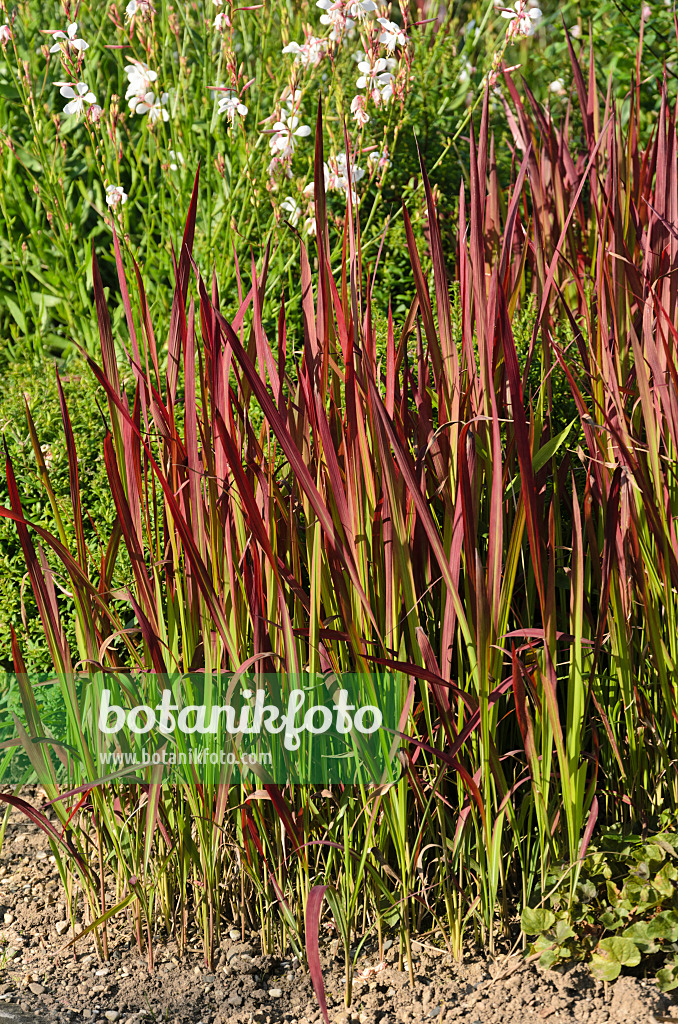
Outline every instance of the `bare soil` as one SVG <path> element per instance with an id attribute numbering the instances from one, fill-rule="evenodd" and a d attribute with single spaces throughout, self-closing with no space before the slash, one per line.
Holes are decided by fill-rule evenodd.
<path id="1" fill-rule="evenodd" d="M 155 970 L 149 974 L 146 958 L 139 956 L 128 919 L 109 922 L 109 961 L 100 962 L 90 936 L 83 937 L 74 950 L 64 950 L 72 935 L 57 870 L 45 836 L 20 813 L 12 811 L 0 857 L 0 1024 L 25 1024 L 38 1021 L 118 1021 L 122 1024 L 161 1021 L 189 1024 L 309 1024 L 323 1020 L 307 972 L 294 960 L 262 956 L 257 935 L 228 935 L 222 943 L 213 972 L 206 969 L 198 943 L 180 959 L 172 941 L 155 947 Z M 595 981 L 584 964 L 546 972 L 519 955 L 503 955 L 492 961 L 471 955 L 460 965 L 430 940 L 413 944 L 414 989 L 410 987 L 408 972 L 398 970 L 397 944 L 390 945 L 380 963 L 377 947 L 365 947 L 358 964 L 351 1008 L 343 1007 L 343 962 L 335 953 L 336 943 L 328 942 L 323 962 L 330 1021 L 334 1024 L 412 1024 L 425 1021 L 455 1024 L 644 1024 L 661 1021 L 678 1023 L 678 993 L 661 994 L 652 978 L 629 974 L 608 985 Z"/>

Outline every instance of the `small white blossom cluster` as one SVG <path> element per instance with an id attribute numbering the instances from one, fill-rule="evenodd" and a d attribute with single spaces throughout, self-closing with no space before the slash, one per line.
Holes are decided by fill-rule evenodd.
<path id="1" fill-rule="evenodd" d="M 8 24 L 4 24 L 0 26 L 0 45 L 4 49 L 13 38 L 13 34 L 11 26 Z"/>
<path id="2" fill-rule="evenodd" d="M 352 202 L 357 204 L 358 198 L 355 186 L 366 174 L 365 170 L 352 160 L 348 165 L 345 153 L 341 153 L 334 157 L 330 157 L 329 162 L 324 162 L 323 167 L 325 192 L 340 191 L 348 194 L 350 184 Z M 303 191 L 307 201 L 307 213 L 304 223 L 304 232 L 309 235 L 316 235 L 316 224 L 314 204 L 315 194 L 315 182 L 310 182 Z M 281 210 L 287 214 L 287 219 L 292 227 L 297 227 L 301 214 L 301 208 L 293 197 L 287 196 L 281 206 Z M 371 171 L 375 166 L 384 167 L 390 165 L 385 148 L 381 153 L 372 153 L 367 157 Z"/>
<path id="3" fill-rule="evenodd" d="M 297 143 L 297 139 L 310 136 L 312 132 L 311 127 L 300 123 L 299 106 L 301 99 L 301 90 L 292 90 L 286 101 L 286 110 L 281 110 L 279 118 L 273 123 L 269 145 L 272 156 L 268 169 L 269 175 L 272 180 L 277 172 L 282 169 L 287 178 L 291 177 L 290 165 Z"/>
<path id="4" fill-rule="evenodd" d="M 294 54 L 295 62 L 303 67 L 313 67 L 318 65 L 324 57 L 326 52 L 326 41 L 311 34 L 308 34 L 303 44 L 291 42 L 282 49 L 282 53 L 287 54 Z"/>
<path id="5" fill-rule="evenodd" d="M 357 194 L 355 188 L 356 183 L 365 176 L 365 170 L 352 161 L 347 165 L 346 153 L 341 152 L 334 158 L 330 158 L 329 166 L 326 176 L 326 188 L 330 191 L 334 190 L 348 193 L 350 177 L 351 192 L 353 203 L 357 202 Z"/>
<path id="6" fill-rule="evenodd" d="M 166 122 L 171 118 L 167 107 L 169 100 L 168 92 L 156 93 L 157 72 L 150 70 L 148 65 L 138 60 L 132 60 L 125 68 L 125 72 L 128 78 L 128 86 L 125 97 L 129 102 L 129 106 L 132 114 L 137 114 L 141 116 L 148 115 L 149 122 L 153 124 L 161 119 Z"/>
<path id="7" fill-rule="evenodd" d="M 215 30 L 221 32 L 226 28 L 231 29 L 232 27 L 232 23 L 228 11 L 219 11 L 215 17 L 214 26 Z M 223 0 L 213 0 L 214 6 L 221 7 L 223 3 Z"/>
<path id="8" fill-rule="evenodd" d="M 351 114 L 361 128 L 369 122 L 368 106 L 371 101 L 374 105 L 387 104 L 395 94 L 397 69 L 406 52 L 408 41 L 405 27 L 384 17 L 376 17 L 379 12 L 375 0 L 316 0 L 316 6 L 323 11 L 319 22 L 330 29 L 327 37 L 321 38 L 311 33 L 311 29 L 306 26 L 304 43 L 293 41 L 284 46 L 282 52 L 294 56 L 295 63 L 305 68 L 314 67 L 359 31 L 364 49 L 354 54 L 360 74 L 356 84 L 359 91 L 351 101 Z"/>
<path id="9" fill-rule="evenodd" d="M 126 7 L 126 21 L 130 22 L 138 16 L 145 20 L 149 20 L 157 12 L 151 0 L 130 0 Z"/>
<path id="10" fill-rule="evenodd" d="M 362 73 L 355 83 L 358 89 L 365 90 L 367 94 L 377 106 L 382 103 L 388 103 L 394 93 L 394 73 L 398 63 L 396 59 L 391 57 L 378 57 L 372 51 L 368 54 L 360 53 L 355 56 L 361 58 L 358 63 L 358 70 Z M 360 119 L 354 113 L 356 120 Z"/>
<path id="11" fill-rule="evenodd" d="M 494 7 L 500 11 L 502 17 L 510 22 L 506 31 L 506 39 L 508 43 L 533 35 L 542 17 L 542 12 L 538 6 L 536 0 L 516 0 L 512 8 L 505 7 L 501 0 L 495 0 Z"/>
<path id="12" fill-rule="evenodd" d="M 47 30 L 47 34 L 52 36 L 53 44 L 49 49 L 50 53 L 61 53 L 64 67 L 74 74 L 74 81 L 54 81 L 54 86 L 59 88 L 61 96 L 68 100 L 63 109 L 64 114 L 80 117 L 88 111 L 95 122 L 101 117 L 102 111 L 96 102 L 96 96 L 85 82 L 76 80 L 78 79 L 84 52 L 89 48 L 89 44 L 78 36 L 78 22 L 71 22 L 65 31 L 57 30 Z"/>
<path id="13" fill-rule="evenodd" d="M 316 6 L 324 10 L 324 14 L 320 16 L 320 23 L 330 27 L 329 42 L 340 44 L 344 38 L 352 38 L 355 33 L 356 20 L 348 16 L 346 4 L 341 0 L 316 0 Z"/>
<path id="14" fill-rule="evenodd" d="M 370 101 L 376 106 L 389 103 L 396 93 L 396 79 L 399 67 L 405 54 L 408 42 L 406 31 L 400 25 L 381 16 L 375 20 L 375 27 L 371 27 L 367 34 L 365 49 L 357 51 L 353 56 L 358 65 L 359 76 L 356 82 L 356 88 L 361 91 L 351 101 L 351 111 L 355 120 L 361 128 L 369 121 L 368 105 Z"/>
<path id="15" fill-rule="evenodd" d="M 64 68 L 73 75 L 72 81 L 56 81 L 52 84 L 59 89 L 60 95 L 68 101 L 63 108 L 63 113 L 69 116 L 74 115 L 79 118 L 85 114 L 95 123 L 99 121 L 103 113 L 102 108 L 97 104 L 95 95 L 84 81 L 79 80 L 84 52 L 89 48 L 89 44 L 79 36 L 77 22 L 71 22 L 65 31 L 57 30 L 47 30 L 53 39 L 53 44 L 49 49 L 49 53 L 61 52 Z M 116 210 L 126 203 L 128 196 L 121 185 L 107 184 L 105 192 L 105 197 L 108 207 Z"/>
<path id="16" fill-rule="evenodd" d="M 234 125 L 237 116 L 244 118 L 248 112 L 248 107 L 243 103 L 240 95 L 233 89 L 218 84 L 210 88 L 215 91 L 221 93 L 218 100 L 217 109 L 219 114 L 226 114 L 232 126 Z"/>

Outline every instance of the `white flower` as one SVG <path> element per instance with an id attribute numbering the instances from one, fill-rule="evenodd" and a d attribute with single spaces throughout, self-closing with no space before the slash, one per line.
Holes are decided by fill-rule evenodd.
<path id="1" fill-rule="evenodd" d="M 59 30 L 52 35 L 55 41 L 49 52 L 53 53 L 58 52 L 62 49 L 62 44 L 55 40 L 64 40 L 67 47 L 82 52 L 87 49 L 89 44 L 82 39 L 77 37 L 77 22 L 72 22 L 67 29 L 67 34 Z"/>
<path id="2" fill-rule="evenodd" d="M 501 8 L 501 16 L 509 21 L 509 25 L 507 29 L 507 39 L 520 38 L 533 35 L 537 24 L 542 18 L 542 11 L 536 6 L 528 7 L 524 0 L 516 0 L 513 10 L 509 8 Z M 501 0 L 495 0 L 495 7 L 501 7 Z"/>
<path id="3" fill-rule="evenodd" d="M 391 162 L 388 156 L 388 150 L 386 147 L 381 151 L 375 150 L 368 154 L 367 160 L 369 165 L 372 170 L 376 167 L 381 168 L 391 166 Z"/>
<path id="4" fill-rule="evenodd" d="M 129 21 L 139 13 L 145 18 L 149 18 L 157 12 L 151 0 L 130 0 L 126 7 L 126 20 Z"/>
<path id="5" fill-rule="evenodd" d="M 79 116 L 85 113 L 85 104 L 91 104 L 96 103 L 96 97 L 85 83 L 75 83 L 71 84 L 63 82 L 55 82 L 54 85 L 60 88 L 60 95 L 70 100 L 64 107 L 64 113 L 68 115 L 75 114 Z"/>
<path id="6" fill-rule="evenodd" d="M 324 186 L 326 191 L 330 188 L 330 171 L 327 162 L 323 162 L 324 182 Z M 303 190 L 303 193 L 313 200 L 315 196 L 315 185 L 314 181 L 309 182 Z"/>
<path id="7" fill-rule="evenodd" d="M 355 26 L 356 22 L 347 16 L 344 7 L 344 0 L 316 0 L 316 5 L 326 12 L 320 16 L 320 24 L 332 27 L 328 37 L 331 42 L 341 42 L 344 36 L 353 34 L 353 30 Z"/>
<path id="8" fill-rule="evenodd" d="M 122 205 L 127 201 L 128 195 L 126 194 L 121 186 L 111 185 L 106 186 L 106 202 L 109 207 L 118 207 L 118 205 Z"/>
<path id="9" fill-rule="evenodd" d="M 553 93 L 559 94 L 563 94 L 565 91 L 563 80 L 559 79 L 555 79 L 549 86 L 549 91 Z"/>
<path id="10" fill-rule="evenodd" d="M 297 225 L 301 214 L 301 209 L 293 197 L 287 196 L 281 204 L 281 209 L 290 215 L 286 218 L 294 229 Z"/>
<path id="11" fill-rule="evenodd" d="M 310 236 L 315 236 L 317 233 L 317 228 L 314 205 L 312 201 L 309 201 L 307 205 L 306 217 L 304 221 L 304 232 Z"/>
<path id="12" fill-rule="evenodd" d="M 173 171 L 179 170 L 178 169 L 179 164 L 184 165 L 185 161 L 181 152 L 170 149 L 168 152 L 172 162 L 170 162 L 170 169 Z"/>
<path id="13" fill-rule="evenodd" d="M 397 46 L 405 47 L 407 40 L 405 34 L 397 24 L 385 18 L 378 18 L 378 23 L 382 25 L 383 31 L 380 35 L 378 41 L 387 48 L 388 52 L 392 53 Z"/>
<path id="14" fill-rule="evenodd" d="M 247 106 L 242 103 L 237 93 L 228 89 L 218 100 L 218 113 L 226 113 L 232 124 L 234 123 L 236 114 L 244 118 L 248 112 Z"/>
<path id="15" fill-rule="evenodd" d="M 156 98 L 155 93 L 151 90 L 146 93 L 142 96 L 136 95 L 131 98 L 129 104 L 132 113 L 142 116 L 148 114 L 149 121 L 154 124 L 161 118 L 164 122 L 169 121 L 170 117 L 169 112 L 166 108 L 169 100 L 169 96 L 166 92 Z"/>
<path id="16" fill-rule="evenodd" d="M 327 25 L 335 25 L 336 23 L 344 20 L 343 5 L 343 0 L 316 0 L 316 6 L 324 10 L 326 13 L 320 17 L 320 23 Z"/>
<path id="17" fill-rule="evenodd" d="M 362 127 L 370 120 L 366 110 L 366 101 L 365 97 L 356 95 L 351 103 L 351 112 L 359 126 Z"/>
<path id="18" fill-rule="evenodd" d="M 298 106 L 302 96 L 302 91 L 298 89 L 291 93 L 285 102 L 288 110 L 292 111 L 294 109 Z"/>
<path id="19" fill-rule="evenodd" d="M 580 25 L 576 24 L 570 29 L 570 33 L 573 38 L 580 38 L 581 34 L 581 30 Z"/>
<path id="20" fill-rule="evenodd" d="M 355 27 L 356 23 L 353 19 L 345 18 L 342 23 L 335 23 L 330 32 L 328 37 L 331 42 L 341 43 L 345 36 L 351 40 L 355 34 Z M 323 22 L 324 16 L 321 16 L 320 21 Z"/>
<path id="21" fill-rule="evenodd" d="M 386 72 L 377 76 L 377 88 L 373 91 L 372 96 L 373 100 L 377 103 L 377 96 L 381 94 L 381 99 L 385 104 L 391 99 L 394 93 L 393 83 L 395 78 L 390 72 Z"/>
<path id="22" fill-rule="evenodd" d="M 232 27 L 230 19 L 226 12 L 220 12 L 215 16 L 214 26 L 215 30 L 219 31 L 223 30 L 224 26 L 228 28 Z"/>
<path id="23" fill-rule="evenodd" d="M 360 20 L 363 20 L 367 14 L 376 10 L 376 4 L 371 0 L 351 0 L 348 5 L 348 12 L 351 17 L 356 17 Z"/>
<path id="24" fill-rule="evenodd" d="M 299 124 L 299 118 L 295 115 L 291 115 L 282 110 L 280 120 L 273 125 L 274 132 L 269 143 L 272 152 L 278 152 L 287 156 L 291 156 L 295 147 L 294 137 L 308 137 L 311 133 L 311 127 Z"/>
<path id="25" fill-rule="evenodd" d="M 310 34 L 304 43 L 291 42 L 282 49 L 282 54 L 294 54 L 295 58 L 295 62 L 305 67 L 317 65 L 323 59 L 325 52 L 325 41 Z"/>
<path id="26" fill-rule="evenodd" d="M 349 185 L 346 156 L 345 153 L 340 153 L 336 158 L 337 175 L 335 188 L 341 189 L 347 193 Z M 356 164 L 351 162 L 350 167 L 351 182 L 353 186 L 365 176 L 365 171 Z"/>
<path id="27" fill-rule="evenodd" d="M 13 36 L 11 26 L 8 24 L 4 24 L 0 26 L 0 45 L 4 48 L 11 40 Z"/>
<path id="28" fill-rule="evenodd" d="M 134 60 L 124 68 L 129 82 L 125 97 L 128 100 L 133 97 L 137 97 L 141 98 L 152 89 L 152 85 L 157 79 L 157 72 L 149 70 L 148 65 L 137 60 Z"/>
<path id="29" fill-rule="evenodd" d="M 397 61 L 391 58 L 381 58 L 377 59 L 372 65 L 369 60 L 360 61 L 358 68 L 362 73 L 356 83 L 358 89 L 367 89 L 375 103 L 388 102 L 393 94 L 393 85 L 394 77 L 391 70 L 397 66 Z"/>
<path id="30" fill-rule="evenodd" d="M 387 67 L 386 58 L 379 58 L 373 65 L 366 59 L 361 61 L 358 65 L 358 69 L 362 72 L 361 76 L 357 79 L 357 86 L 360 90 L 366 88 L 369 79 L 374 77 L 378 72 L 382 71 Z"/>

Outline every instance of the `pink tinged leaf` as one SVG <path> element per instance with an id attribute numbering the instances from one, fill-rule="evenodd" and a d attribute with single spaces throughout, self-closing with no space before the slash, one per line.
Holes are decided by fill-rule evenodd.
<path id="1" fill-rule="evenodd" d="M 310 975 L 315 994 L 318 1001 L 325 1024 L 329 1024 L 329 1020 L 322 969 L 320 961 L 319 940 L 319 929 L 323 899 L 327 888 L 323 885 L 317 885 L 310 890 L 307 901 L 305 917 L 305 928 L 306 950 Z"/>
<path id="2" fill-rule="evenodd" d="M 146 614 L 150 620 L 154 631 L 159 631 L 155 611 L 155 594 L 147 573 L 143 551 L 137 535 L 118 469 L 110 433 L 107 433 L 104 443 L 104 459 L 111 491 L 123 532 L 127 549 L 139 592 Z"/>
<path id="3" fill-rule="evenodd" d="M 45 633 L 55 665 L 59 666 L 63 672 L 73 672 L 69 648 L 64 639 L 63 630 L 59 618 L 54 616 L 46 582 L 24 518 L 12 462 L 5 441 L 6 475 L 10 500 L 13 516 L 8 516 L 15 520 L 26 565 Z M 8 510 L 2 509 L 0 513 L 7 514 Z"/>
<path id="4" fill-rule="evenodd" d="M 132 347 L 132 351 L 134 359 L 134 363 L 140 365 L 140 357 L 133 316 L 127 285 L 126 276 L 119 243 L 115 227 L 116 226 L 112 226 L 116 266 L 126 319 Z"/>
<path id="5" fill-rule="evenodd" d="M 60 377 L 57 369 L 56 374 L 59 400 L 64 428 L 69 468 L 69 480 L 78 555 L 81 564 L 84 570 L 87 565 L 87 552 L 83 529 L 81 510 L 78 464 L 75 441 L 70 420 Z"/>
<path id="6" fill-rule="evenodd" d="M 198 165 L 188 212 L 180 254 L 179 266 L 176 271 L 174 299 L 172 309 L 168 341 L 168 358 L 167 373 L 168 397 L 174 404 L 180 361 L 180 343 L 185 341 L 186 322 L 185 317 L 185 307 L 187 295 L 190 269 L 190 261 L 193 245 L 197 208 L 200 165 Z"/>
<path id="7" fill-rule="evenodd" d="M 578 856 L 581 860 L 585 857 L 589 845 L 597 822 L 599 807 L 597 796 L 594 796 L 584 832 L 582 838 Z"/>
<path id="8" fill-rule="evenodd" d="M 92 877 L 89 867 L 84 859 L 74 848 L 70 840 L 64 840 L 49 820 L 42 813 L 20 797 L 5 793 L 0 793 L 0 802 L 4 802 L 20 811 L 34 824 L 38 826 L 47 837 L 65 849 L 70 857 L 76 861 L 81 869 L 88 877 Z"/>
<path id="9" fill-rule="evenodd" d="M 221 325 L 231 343 L 235 355 L 243 370 L 268 422 L 278 438 L 299 483 L 307 495 L 320 521 L 329 542 L 345 564 L 357 593 L 370 620 L 377 630 L 377 623 L 369 601 L 363 590 L 355 564 L 340 536 L 325 504 L 280 414 L 276 408 L 254 367 L 228 322 L 219 314 Z"/>

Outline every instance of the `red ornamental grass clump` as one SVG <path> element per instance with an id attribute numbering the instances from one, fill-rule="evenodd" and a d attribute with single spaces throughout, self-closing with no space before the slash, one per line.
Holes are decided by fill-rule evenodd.
<path id="1" fill-rule="evenodd" d="M 664 88 L 659 122 L 644 149 L 637 135 L 638 95 L 633 85 L 625 128 L 610 92 L 601 104 L 592 58 L 587 82 L 571 50 L 582 131 L 575 139 L 571 111 L 561 126 L 505 73 L 506 113 L 515 146 L 516 179 L 506 194 L 500 189 L 486 95 L 478 139 L 470 131 L 470 187 L 460 189 L 456 253 L 443 251 L 432 191 L 422 165 L 429 247 L 423 258 L 407 210 L 403 214 L 416 291 L 406 321 L 396 329 L 390 311 L 384 339 L 374 329 L 371 279 L 362 260 L 360 226 L 348 187 L 341 267 L 332 272 L 323 180 L 322 119 L 318 116 L 315 183 L 317 274 L 300 246 L 302 361 L 290 374 L 285 306 L 281 301 L 274 338 L 263 326 L 268 252 L 228 314 L 216 281 L 206 284 L 190 256 L 200 183 L 196 180 L 178 261 L 170 331 L 163 347 L 156 340 L 138 266 L 133 306 L 117 239 L 115 257 L 129 336 L 115 340 L 95 260 L 94 285 L 102 361 L 88 360 L 108 399 L 110 428 L 103 452 L 119 520 L 98 556 L 87 549 L 83 536 L 77 457 L 64 400 L 62 410 L 70 464 L 71 508 L 55 508 L 56 535 L 27 526 L 8 459 L 11 508 L 1 513 L 16 521 L 47 641 L 70 702 L 75 745 L 82 708 L 68 681 L 75 668 L 86 668 L 95 687 L 111 672 L 174 672 L 231 670 L 373 672 L 377 666 L 401 673 L 407 697 L 402 781 L 373 790 L 313 791 L 298 787 L 196 786 L 168 791 L 152 776 L 137 786 L 100 785 L 58 803 L 63 820 L 79 806 L 81 827 L 67 840 L 80 859 L 62 869 L 78 871 L 98 930 L 116 909 L 133 906 L 140 942 L 160 924 L 185 942 L 191 917 L 198 922 L 209 961 L 225 918 L 260 926 L 265 943 L 305 945 L 321 1001 L 317 926 L 327 896 L 346 950 L 349 997 L 351 935 L 397 925 L 407 952 L 412 928 L 439 927 L 457 955 L 469 920 L 491 949 L 497 924 L 508 930 L 510 900 L 527 905 L 555 863 L 576 863 L 601 821 L 646 819 L 678 804 L 675 779 L 678 549 L 676 533 L 678 187 L 675 119 Z M 53 799 L 59 786 L 44 748 L 36 701 L 24 679 L 25 744 Z M 55 586 L 40 544 L 58 555 L 78 612 L 78 651 L 67 646 Z M 514 331 L 531 300 L 535 308 L 527 344 L 517 347 Z M 126 884 L 113 907 L 105 889 L 108 876 Z M 72 518 L 75 541 L 70 547 L 59 517 Z M 126 586 L 112 584 L 124 550 Z M 49 494 L 49 476 L 34 437 L 36 456 Z M 559 401 L 574 411 L 564 425 Z M 574 892 L 578 868 L 565 883 Z M 24 674 L 17 640 L 16 670 Z"/>

